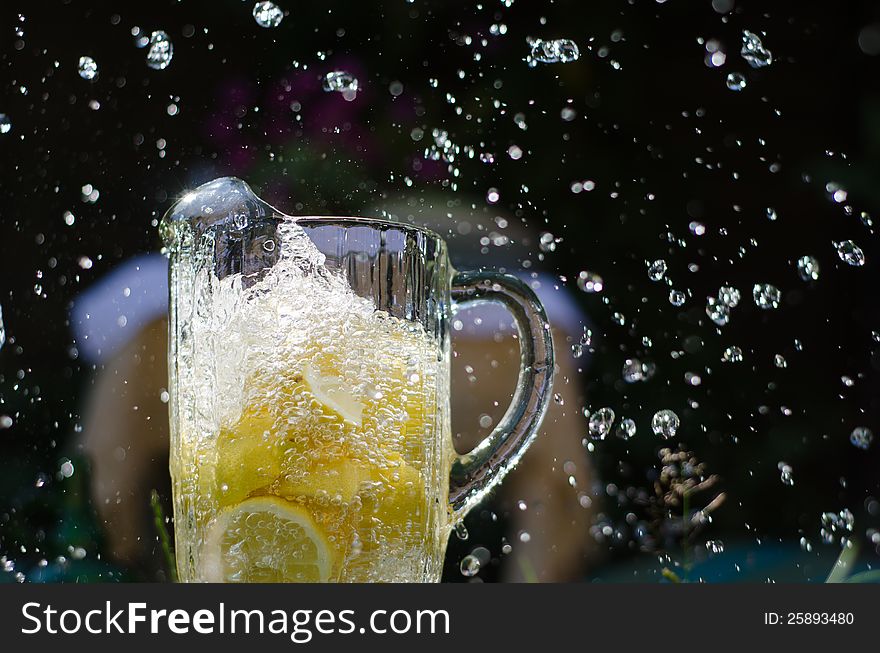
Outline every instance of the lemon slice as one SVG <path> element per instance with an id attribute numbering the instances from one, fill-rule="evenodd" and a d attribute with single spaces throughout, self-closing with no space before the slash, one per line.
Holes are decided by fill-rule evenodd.
<path id="1" fill-rule="evenodd" d="M 200 556 L 201 578 L 208 582 L 278 583 L 285 582 L 326 582 L 330 576 L 332 565 L 331 547 L 323 533 L 305 510 L 275 497 L 257 497 L 245 501 L 218 514 L 208 529 Z"/>
<path id="2" fill-rule="evenodd" d="M 304 367 L 303 372 L 304 379 L 310 391 L 320 403 L 337 413 L 345 420 L 357 426 L 361 426 L 363 414 L 363 404 L 353 397 L 349 389 L 342 378 L 333 376 L 324 376 L 316 369 L 307 363 Z"/>

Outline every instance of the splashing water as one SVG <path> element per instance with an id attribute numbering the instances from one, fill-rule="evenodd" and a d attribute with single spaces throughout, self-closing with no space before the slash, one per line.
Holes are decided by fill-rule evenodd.
<path id="1" fill-rule="evenodd" d="M 753 288 L 753 298 L 755 305 L 764 310 L 778 309 L 781 299 L 781 293 L 778 288 L 770 284 L 755 284 Z"/>
<path id="2" fill-rule="evenodd" d="M 818 280 L 820 271 L 820 265 L 817 259 L 812 256 L 804 255 L 797 260 L 796 266 L 799 277 L 804 281 L 814 281 Z"/>
<path id="3" fill-rule="evenodd" d="M 98 72 L 98 68 L 97 64 L 93 58 L 89 56 L 83 56 L 79 58 L 78 65 L 78 73 L 81 78 L 90 81 L 96 79 Z"/>
<path id="4" fill-rule="evenodd" d="M 591 415 L 588 422 L 589 433 L 590 437 L 596 440 L 604 440 L 610 432 L 615 419 L 615 412 L 609 407 L 605 407 L 598 410 Z"/>
<path id="5" fill-rule="evenodd" d="M 273 28 L 278 26 L 282 21 L 284 17 L 284 13 L 282 9 L 273 2 L 269 1 L 258 2 L 254 5 L 252 13 L 255 20 L 258 25 L 264 28 Z"/>
<path id="6" fill-rule="evenodd" d="M 669 439 L 675 436 L 680 425 L 680 420 L 676 413 L 669 409 L 663 409 L 656 412 L 653 417 L 651 422 L 651 426 L 653 433 L 665 439 Z"/>
<path id="7" fill-rule="evenodd" d="M 573 40 L 567 39 L 563 39 L 547 40 L 528 38 L 527 42 L 531 48 L 526 60 L 530 67 L 535 67 L 537 63 L 549 64 L 554 63 L 567 63 L 575 61 L 580 57 L 579 48 Z"/>
<path id="8" fill-rule="evenodd" d="M 866 259 L 863 250 L 851 240 L 846 240 L 833 243 L 840 260 L 851 266 L 860 267 L 864 265 Z"/>
<path id="9" fill-rule="evenodd" d="M 742 37 L 742 46 L 740 54 L 745 61 L 753 68 L 762 68 L 770 65 L 773 61 L 772 53 L 764 47 L 760 38 L 756 34 L 744 29 Z"/>
<path id="10" fill-rule="evenodd" d="M 150 46 L 146 56 L 147 64 L 150 68 L 157 70 L 162 70 L 168 67 L 172 60 L 174 51 L 172 43 L 168 35 L 165 31 L 159 30 L 152 33 L 149 41 Z"/>

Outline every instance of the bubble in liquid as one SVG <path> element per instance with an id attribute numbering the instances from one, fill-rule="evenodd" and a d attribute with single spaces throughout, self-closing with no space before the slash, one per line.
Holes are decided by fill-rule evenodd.
<path id="1" fill-rule="evenodd" d="M 602 277 L 595 273 L 586 270 L 579 273 L 577 279 L 577 286 L 583 291 L 587 293 L 600 293 L 604 287 L 604 283 Z"/>
<path id="2" fill-rule="evenodd" d="M 653 417 L 651 423 L 652 430 L 654 434 L 662 437 L 668 439 L 675 436 L 680 425 L 680 420 L 676 413 L 669 409 L 663 409 L 656 412 Z"/>
<path id="3" fill-rule="evenodd" d="M 755 305 L 764 310 L 777 309 L 781 300 L 781 293 L 778 288 L 770 284 L 755 284 L 753 288 L 753 298 Z"/>
<path id="4" fill-rule="evenodd" d="M 850 442 L 859 449 L 866 450 L 871 446 L 874 436 L 872 431 L 866 427 L 855 427 L 850 435 Z"/>
<path id="5" fill-rule="evenodd" d="M 358 81 L 352 74 L 345 71 L 338 70 L 326 73 L 323 83 L 323 89 L 327 92 L 356 93 L 359 89 L 359 85 Z"/>
<path id="6" fill-rule="evenodd" d="M 6 134 L 10 132 L 12 128 L 12 123 L 10 118 L 5 113 L 0 113 L 0 134 Z"/>
<path id="7" fill-rule="evenodd" d="M 661 259 L 658 259 L 649 264 L 648 269 L 648 275 L 651 281 L 661 281 L 667 272 L 667 264 L 665 260 Z"/>
<path id="8" fill-rule="evenodd" d="M 591 438 L 599 440 L 604 440 L 611 430 L 615 417 L 613 409 L 605 407 L 598 410 L 591 415 L 588 422 L 589 434 Z"/>
<path id="9" fill-rule="evenodd" d="M 865 261 L 864 251 L 851 240 L 846 240 L 833 243 L 840 259 L 851 266 L 859 267 L 864 265 Z"/>
<path id="10" fill-rule="evenodd" d="M 737 288 L 730 286 L 720 286 L 718 293 L 718 301 L 730 308 L 734 308 L 738 305 L 741 298 L 741 293 Z"/>
<path id="11" fill-rule="evenodd" d="M 747 84 L 746 78 L 740 73 L 736 72 L 732 72 L 727 75 L 726 82 L 727 88 L 733 91 L 739 92 L 745 88 Z"/>
<path id="12" fill-rule="evenodd" d="M 538 63 L 550 64 L 551 63 L 567 63 L 572 62 L 578 59 L 580 55 L 578 47 L 574 41 L 569 39 L 562 39 L 548 40 L 530 38 L 526 39 L 530 47 L 530 52 L 526 59 L 529 66 L 533 67 Z"/>
<path id="13" fill-rule="evenodd" d="M 734 345 L 724 350 L 724 353 L 721 354 L 721 361 L 725 363 L 742 363 L 742 349 Z"/>
<path id="14" fill-rule="evenodd" d="M 678 307 L 683 305 L 686 300 L 686 296 L 684 292 L 676 289 L 671 289 L 669 293 L 669 302 L 674 306 Z"/>
<path id="15" fill-rule="evenodd" d="M 616 436 L 624 440 L 628 440 L 636 434 L 637 428 L 635 421 L 629 418 L 624 418 L 618 425 L 615 431 Z"/>
<path id="16" fill-rule="evenodd" d="M 730 316 L 730 309 L 728 305 L 721 302 L 714 297 L 707 297 L 707 305 L 705 310 L 708 317 L 718 326 L 724 326 L 729 322 Z"/>
<path id="17" fill-rule="evenodd" d="M 89 56 L 80 56 L 78 63 L 78 72 L 80 77 L 86 80 L 94 80 L 98 74 L 98 68 L 97 64 L 93 58 Z"/>
<path id="18" fill-rule="evenodd" d="M 820 266 L 818 260 L 812 256 L 804 255 L 798 259 L 796 265 L 799 277 L 804 281 L 814 281 L 819 279 Z"/>
<path id="19" fill-rule="evenodd" d="M 753 68 L 760 68 L 765 67 L 771 64 L 773 60 L 772 53 L 764 47 L 759 37 L 748 30 L 743 30 L 742 41 L 741 55 L 746 62 Z"/>
<path id="20" fill-rule="evenodd" d="M 147 64 L 150 68 L 157 70 L 163 70 L 169 66 L 173 57 L 173 45 L 167 33 L 161 30 L 153 31 L 149 40 L 150 46 L 146 56 Z"/>
<path id="21" fill-rule="evenodd" d="M 255 4 L 253 8 L 253 16 L 257 24 L 264 28 L 273 28 L 278 26 L 284 17 L 284 12 L 279 6 L 272 2 L 268 1 L 263 1 Z"/>
<path id="22" fill-rule="evenodd" d="M 793 471 L 791 466 L 784 461 L 780 461 L 777 466 L 780 473 L 780 477 L 783 484 L 787 486 L 794 486 Z"/>

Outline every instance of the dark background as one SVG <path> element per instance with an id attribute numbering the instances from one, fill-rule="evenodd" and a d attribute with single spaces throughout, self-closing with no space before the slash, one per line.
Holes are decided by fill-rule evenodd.
<path id="1" fill-rule="evenodd" d="M 0 109 L 13 125 L 0 139 L 0 299 L 8 340 L 0 351 L 0 411 L 15 423 L 0 432 L 0 554 L 0 582 L 21 573 L 31 580 L 145 578 L 145 571 L 114 566 L 101 555 L 101 533 L 84 489 L 89 475 L 71 442 L 94 370 L 72 356 L 68 309 L 75 295 L 126 258 L 160 248 L 156 223 L 175 198 L 201 182 L 230 173 L 246 179 L 266 199 L 294 213 L 348 214 L 428 196 L 483 210 L 490 186 L 500 191 L 499 208 L 521 219 L 533 235 L 546 230 L 563 239 L 554 252 L 514 255 L 561 276 L 591 318 L 595 348 L 585 378 L 589 408 L 608 406 L 638 422 L 636 438 L 595 443 L 597 524 L 611 526 L 612 536 L 597 535 L 604 566 L 583 570 L 586 577 L 628 578 L 644 563 L 656 567 L 626 520 L 637 488 L 651 488 L 661 444 L 648 426 L 656 409 L 673 408 L 683 421 L 678 436 L 719 477 L 728 498 L 704 536 L 740 544 L 746 555 L 779 548 L 779 575 L 795 579 L 824 577 L 802 571 L 802 556 L 838 555 L 839 546 L 819 543 L 820 513 L 851 509 L 863 568 L 879 562 L 869 529 L 880 527 L 880 445 L 863 452 L 848 443 L 854 426 L 878 429 L 878 347 L 870 331 L 879 330 L 875 234 L 858 217 L 863 210 L 880 218 L 880 26 L 878 2 L 621 1 L 587 2 L 367 2 L 277 3 L 289 13 L 277 29 L 262 29 L 251 18 L 252 2 L 222 2 L 4 2 L 0 12 Z M 424 160 L 434 127 L 446 130 L 456 144 L 495 154 L 495 164 L 462 157 L 454 179 L 443 162 Z M 573 38 L 581 48 L 578 62 L 527 67 L 527 36 Z M 150 70 L 132 35 L 132 28 L 167 31 L 175 47 L 168 69 Z M 744 298 L 721 333 L 705 316 L 705 299 L 726 282 L 739 288 Z M 352 103 L 321 90 L 321 75 L 335 68 L 353 71 L 363 88 Z M 761 34 L 775 61 L 755 71 L 739 56 L 742 29 Z M 690 295 L 681 309 L 668 304 L 668 286 L 648 280 L 645 261 L 665 257 L 674 286 Z M 647 383 L 624 384 L 620 366 L 631 356 L 656 362 L 657 374 Z M 759 311 L 750 298 L 755 282 L 772 282 L 784 292 L 779 311 Z M 851 238 L 866 251 L 867 264 L 857 269 L 839 261 L 831 241 Z M 582 269 L 602 274 L 606 290 L 593 296 L 578 292 L 573 280 Z M 793 261 L 812 253 L 823 267 L 817 283 L 800 281 Z M 728 57 L 723 67 L 709 68 L 699 38 L 720 40 Z M 100 75 L 91 83 L 76 74 L 81 55 L 95 57 Z M 731 344 L 743 348 L 744 363 L 724 366 L 720 353 Z M 749 85 L 736 94 L 724 80 L 733 70 L 745 74 Z M 833 181 L 848 191 L 845 203 L 832 202 L 824 186 Z M 59 463 L 69 457 L 78 464 L 73 478 L 58 480 Z M 57 563 L 73 545 L 88 550 L 84 561 Z M 780 483 L 778 462 L 792 466 L 795 486 Z M 572 181 L 594 180 L 595 191 L 571 193 Z M 85 183 L 101 191 L 94 204 L 80 199 Z M 687 230 L 694 219 L 707 227 L 701 238 Z M 689 370 L 703 377 L 698 388 L 684 382 Z M 525 152 L 517 162 L 505 153 L 513 143 Z M 578 112 L 570 123 L 559 116 L 565 105 Z M 797 545 L 801 536 L 814 544 L 810 555 Z M 718 578 L 737 580 L 732 562 Z M 87 271 L 76 263 L 85 254 L 95 262 Z M 787 369 L 774 367 L 774 354 L 786 356 Z M 489 26 L 504 23 L 507 33 L 492 36 Z M 524 113 L 527 131 L 514 124 L 516 113 Z M 77 216 L 73 227 L 63 223 L 65 210 Z M 402 95 L 388 92 L 393 81 L 403 83 Z M 779 219 L 767 221 L 764 208 L 774 207 Z M 486 266 L 506 258 L 490 251 Z"/>

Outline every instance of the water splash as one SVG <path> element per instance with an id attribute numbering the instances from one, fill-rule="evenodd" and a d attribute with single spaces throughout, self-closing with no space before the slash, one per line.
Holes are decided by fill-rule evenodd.
<path id="1" fill-rule="evenodd" d="M 150 68 L 157 70 L 163 70 L 169 66 L 173 57 L 173 45 L 168 35 L 165 31 L 159 30 L 153 32 L 150 38 L 150 46 L 146 56 L 147 64 Z"/>
<path id="2" fill-rule="evenodd" d="M 718 301 L 720 302 L 729 308 L 734 308 L 738 306 L 741 298 L 741 293 L 737 288 L 730 286 L 720 286 L 718 293 Z"/>
<path id="3" fill-rule="evenodd" d="M 258 25 L 264 28 L 273 28 L 278 26 L 282 21 L 284 17 L 284 13 L 282 9 L 273 2 L 267 1 L 258 2 L 254 5 L 252 13 L 255 20 Z"/>

